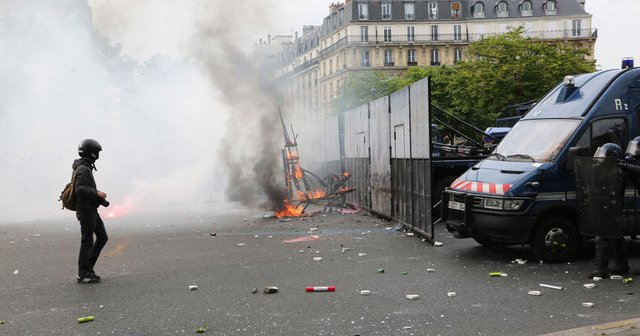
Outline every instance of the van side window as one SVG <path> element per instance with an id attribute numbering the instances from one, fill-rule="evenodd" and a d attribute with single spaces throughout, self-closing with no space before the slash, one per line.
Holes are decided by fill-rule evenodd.
<path id="1" fill-rule="evenodd" d="M 585 148 L 585 151 L 581 151 L 580 156 L 585 156 L 587 147 L 588 149 L 588 156 L 593 156 L 597 148 L 608 142 L 619 144 L 624 149 L 626 146 L 628 138 L 627 135 L 627 128 L 625 119 L 621 118 L 612 118 L 610 119 L 603 119 L 595 121 L 585 131 L 576 143 L 576 147 Z"/>

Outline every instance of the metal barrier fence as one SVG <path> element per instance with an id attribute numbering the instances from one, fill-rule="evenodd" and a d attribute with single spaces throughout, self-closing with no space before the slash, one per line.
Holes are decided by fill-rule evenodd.
<path id="1" fill-rule="evenodd" d="M 353 174 L 347 185 L 358 189 L 348 196 L 348 200 L 377 214 L 397 220 L 429 240 L 434 240 L 431 216 L 431 188 L 429 82 L 427 78 L 393 94 L 345 112 L 342 116 L 343 143 L 342 164 L 343 168 Z"/>

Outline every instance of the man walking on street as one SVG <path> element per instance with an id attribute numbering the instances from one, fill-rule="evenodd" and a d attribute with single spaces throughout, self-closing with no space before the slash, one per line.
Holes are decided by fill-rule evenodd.
<path id="1" fill-rule="evenodd" d="M 78 148 L 80 159 L 76 159 L 73 163 L 72 167 L 76 174 L 75 183 L 76 211 L 76 215 L 81 227 L 81 243 L 78 263 L 79 269 L 77 279 L 77 283 L 96 283 L 100 282 L 100 278 L 94 271 L 94 267 L 102 249 L 105 245 L 108 239 L 104 224 L 98 213 L 97 209 L 100 205 L 108 206 L 105 193 L 97 189 L 92 171 L 97 170 L 95 166 L 95 162 L 99 157 L 99 153 L 102 149 L 101 145 L 95 140 L 91 139 L 85 139 L 80 144 Z M 94 233 L 97 238 L 94 243 Z"/>

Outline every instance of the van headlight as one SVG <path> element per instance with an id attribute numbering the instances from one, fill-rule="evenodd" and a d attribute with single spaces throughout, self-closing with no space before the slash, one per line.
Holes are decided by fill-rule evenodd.
<path id="1" fill-rule="evenodd" d="M 522 206 L 525 200 L 520 200 L 506 199 L 508 200 L 493 198 L 483 198 L 482 207 L 486 209 L 506 211 L 518 211 Z"/>
<path id="2" fill-rule="evenodd" d="M 505 200 L 504 205 L 504 210 L 507 211 L 516 211 L 520 209 L 524 202 L 524 200 Z"/>
<path id="3" fill-rule="evenodd" d="M 485 198 L 483 203 L 483 207 L 487 209 L 502 210 L 503 210 L 503 200 L 499 199 L 487 198 Z"/>

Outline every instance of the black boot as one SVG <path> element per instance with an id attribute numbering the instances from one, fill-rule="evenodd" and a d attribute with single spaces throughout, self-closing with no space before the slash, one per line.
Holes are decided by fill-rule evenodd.
<path id="1" fill-rule="evenodd" d="M 590 273 L 589 278 L 598 277 L 605 278 L 609 276 L 608 259 L 608 242 L 603 239 L 599 237 L 595 237 L 595 257 L 594 262 L 595 270 Z"/>

